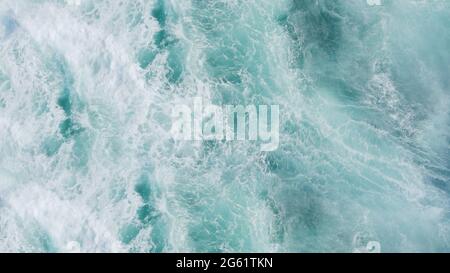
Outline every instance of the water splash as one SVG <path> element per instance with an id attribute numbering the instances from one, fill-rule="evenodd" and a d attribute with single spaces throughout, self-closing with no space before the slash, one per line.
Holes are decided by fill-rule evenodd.
<path id="1" fill-rule="evenodd" d="M 81 1 L 79 5 L 53 0 L 5 0 L 0 3 L 0 244 L 0 251 L 46 252 L 102 252 L 255 251 L 352 252 L 378 241 L 382 251 L 449 251 L 449 141 L 448 85 L 450 33 L 448 29 L 450 8 L 448 2 L 383 1 L 382 5 L 369 5 L 367 1 L 228 0 L 208 1 L 193 0 Z M 281 106 L 280 149 L 266 154 L 250 143 L 208 141 L 183 143 L 173 142 L 170 137 L 170 105 L 187 102 L 195 96 L 215 104 L 277 104 Z"/>

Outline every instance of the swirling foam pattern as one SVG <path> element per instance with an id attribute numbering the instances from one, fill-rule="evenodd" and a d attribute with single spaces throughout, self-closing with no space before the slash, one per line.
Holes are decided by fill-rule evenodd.
<path id="1" fill-rule="evenodd" d="M 358 251 L 371 241 L 380 242 L 382 252 L 450 251 L 449 195 L 450 191 L 450 112 L 450 1 L 383 0 L 379 6 L 360 0 L 135 0 L 131 1 L 111 0 L 0 0 L 0 251 L 11 252 L 190 252 L 347 252 Z M 262 152 L 252 142 L 175 142 L 170 138 L 171 104 L 188 103 L 197 95 L 214 104 L 279 104 L 281 110 L 280 147 L 274 152 Z"/>

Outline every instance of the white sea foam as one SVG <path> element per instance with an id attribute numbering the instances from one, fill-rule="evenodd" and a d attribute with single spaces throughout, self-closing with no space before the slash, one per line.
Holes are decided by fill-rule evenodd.
<path id="1" fill-rule="evenodd" d="M 444 82 L 439 73 L 445 65 L 420 58 L 427 48 L 415 34 L 422 20 L 419 8 L 404 2 L 373 7 L 362 1 L 349 1 L 326 5 L 324 1 L 309 5 L 286 0 L 212 1 L 145 1 L 84 1 L 76 6 L 58 1 L 7 0 L 0 3 L 0 19 L 8 17 L 9 27 L 0 22 L 0 193 L 0 251 L 114 252 L 129 251 L 147 252 L 156 251 L 352 251 L 377 241 L 385 251 L 431 251 L 448 249 L 447 196 L 429 181 L 448 181 L 447 151 L 448 101 Z M 261 152 L 255 143 L 204 141 L 182 143 L 171 141 L 170 105 L 189 104 L 190 98 L 199 96 L 211 104 L 280 104 L 280 148 L 273 152 Z M 425 65 L 416 71 L 412 65 L 401 70 L 410 55 Z M 409 28 L 408 12 L 417 15 L 415 28 Z M 430 82 L 426 95 L 419 93 L 424 82 Z M 425 27 L 441 29 L 437 19 Z M 442 52 L 442 40 L 436 40 L 437 52 Z M 404 56 L 399 53 L 406 43 L 410 47 Z M 435 16 L 443 16 L 449 12 L 443 9 Z M 409 87 L 403 78 L 415 80 Z M 425 13 L 434 11 L 429 5 Z"/>

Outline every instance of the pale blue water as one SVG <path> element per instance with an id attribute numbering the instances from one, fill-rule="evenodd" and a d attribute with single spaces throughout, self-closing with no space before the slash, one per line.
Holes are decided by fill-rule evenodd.
<path id="1" fill-rule="evenodd" d="M 63 0 L 0 0 L 0 251 L 7 252 L 181 252 L 344 252 L 361 251 L 369 241 L 380 242 L 382 252 L 450 252 L 450 148 L 450 96 L 450 1 L 382 0 L 382 6 L 371 6 L 364 0 L 132 0 L 81 0 L 81 6 Z M 261 152 L 255 142 L 174 142 L 169 135 L 173 103 L 189 103 L 196 95 L 216 104 L 280 104 L 280 148 L 273 152 Z"/>

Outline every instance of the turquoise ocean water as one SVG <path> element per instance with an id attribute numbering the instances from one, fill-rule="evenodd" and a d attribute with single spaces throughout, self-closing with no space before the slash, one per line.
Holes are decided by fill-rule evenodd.
<path id="1" fill-rule="evenodd" d="M 366 0 L 78 0 L 0 0 L 0 251 L 15 252 L 349 252 L 362 250 L 371 241 L 379 242 L 382 252 L 450 252 L 450 1 L 381 0 L 381 5 L 369 5 Z M 280 104 L 280 146 L 275 152 L 261 152 L 257 143 L 208 141 L 174 142 L 170 136 L 172 103 L 190 103 L 195 96 L 215 104 Z"/>

